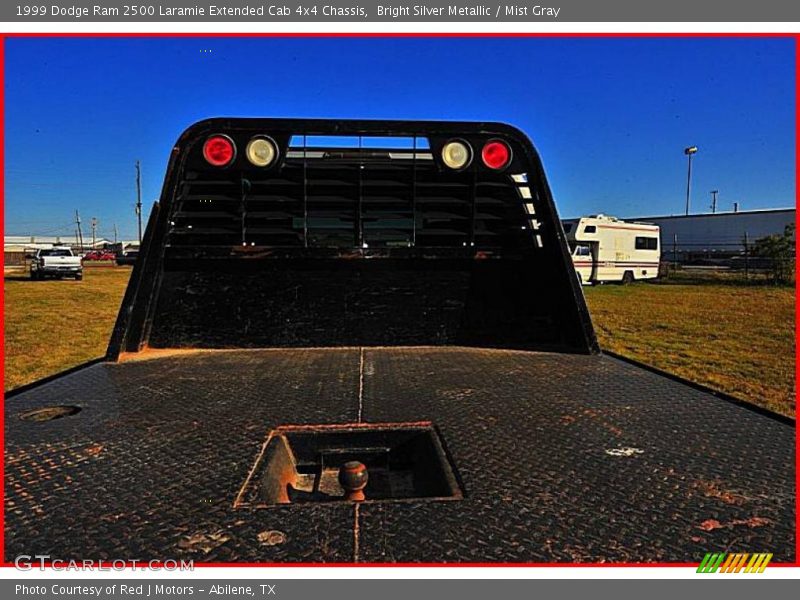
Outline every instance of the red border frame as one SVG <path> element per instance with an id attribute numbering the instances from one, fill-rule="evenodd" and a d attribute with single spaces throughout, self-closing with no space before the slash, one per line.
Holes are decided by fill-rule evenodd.
<path id="1" fill-rule="evenodd" d="M 5 189 L 4 184 L 5 113 L 4 108 L 5 72 L 5 38 L 115 38 L 119 37 L 192 38 L 246 37 L 297 38 L 317 37 L 326 38 L 561 38 L 787 38 L 795 40 L 795 176 L 796 190 L 795 207 L 800 203 L 800 190 L 797 185 L 800 175 L 800 33 L 781 32 L 777 33 L 702 33 L 698 32 L 644 33 L 608 33 L 592 32 L 586 33 L 536 32 L 486 33 L 431 32 L 419 33 L 410 32 L 360 33 L 338 32 L 241 32 L 219 33 L 189 32 L 170 33 L 164 32 L 131 32 L 43 33 L 22 32 L 18 33 L 0 33 L 0 192 L 2 199 L 0 214 L 4 218 Z M 195 567 L 354 567 L 363 568 L 386 567 L 446 567 L 451 568 L 494 567 L 508 568 L 541 567 L 571 568 L 576 567 L 679 567 L 697 567 L 698 563 L 486 563 L 477 562 L 455 563 L 233 563 L 195 562 Z M 800 488 L 800 440 L 795 432 L 795 526 L 796 542 L 794 563 L 771 563 L 772 567 L 800 567 L 800 544 L 797 516 L 800 511 L 800 500 L 797 495 Z M 4 484 L 0 488 L 0 501 L 2 505 L 0 512 L 0 568 L 14 568 L 13 563 L 5 562 L 5 534 L 4 523 L 5 503 Z M 800 309 L 795 300 L 795 342 L 800 334 Z M 5 335 L 0 340 L 0 361 L 3 367 L 0 382 L 4 382 L 5 362 L 4 345 Z M 4 329 L 4 285 L 0 292 L 0 326 Z M 4 411 L 0 411 L 0 444 L 4 449 Z M 795 380 L 800 376 L 800 362 L 795 353 Z M 800 255 L 800 237 L 796 236 L 796 253 Z M 4 452 L 0 457 L 0 470 L 4 474 Z M 795 261 L 795 276 L 800 275 L 800 265 Z M 110 561 L 96 561 L 95 565 L 110 563 Z M 797 407 L 797 390 L 794 401 Z"/>

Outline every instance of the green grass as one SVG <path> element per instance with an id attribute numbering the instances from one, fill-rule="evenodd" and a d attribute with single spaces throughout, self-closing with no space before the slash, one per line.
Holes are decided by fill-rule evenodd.
<path id="1" fill-rule="evenodd" d="M 57 280 L 31 281 L 27 272 L 18 271 L 6 274 L 4 279 L 5 351 L 4 389 L 8 390 L 69 368 L 103 355 L 131 272 L 131 267 L 85 267 L 83 281 Z"/>
<path id="2" fill-rule="evenodd" d="M 742 285 L 729 281 L 673 278 L 661 284 L 608 285 L 584 288 L 601 347 L 784 414 L 794 416 L 794 289 L 757 285 Z M 20 273 L 5 276 L 5 389 L 11 389 L 103 355 L 130 273 L 130 267 L 87 267 L 82 283 L 70 280 L 33 282 Z"/>
<path id="3" fill-rule="evenodd" d="M 783 414 L 793 416 L 795 388 L 794 288 L 716 283 L 683 284 L 675 281 L 666 284 L 636 284 L 629 286 L 604 285 L 584 289 L 601 347 Z"/>

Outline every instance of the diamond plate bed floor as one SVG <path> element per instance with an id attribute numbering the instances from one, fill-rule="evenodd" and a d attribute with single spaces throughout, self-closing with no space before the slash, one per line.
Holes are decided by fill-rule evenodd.
<path id="1" fill-rule="evenodd" d="M 795 427 L 614 358 L 496 350 L 427 348 L 364 348 L 192 352 L 115 364 L 101 362 L 5 399 L 5 560 L 21 554 L 47 554 L 59 559 L 194 559 L 200 562 L 602 562 L 699 561 L 707 551 L 774 552 L 776 563 L 795 559 Z M 270 430 L 278 425 L 414 421 L 431 420 L 441 432 L 466 495 L 461 501 L 350 504 L 302 504 L 260 509 L 233 509 L 233 504 Z M 55 404 L 80 406 L 80 413 L 44 423 L 20 420 L 21 413 Z"/>

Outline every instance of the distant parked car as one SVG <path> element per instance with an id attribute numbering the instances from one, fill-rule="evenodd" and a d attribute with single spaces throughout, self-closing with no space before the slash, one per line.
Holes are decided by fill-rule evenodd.
<path id="1" fill-rule="evenodd" d="M 102 250 L 94 250 L 89 252 L 84 255 L 84 260 L 95 261 L 113 261 L 116 257 L 114 253 L 108 251 Z"/>
<path id="2" fill-rule="evenodd" d="M 73 277 L 77 280 L 83 279 L 82 261 L 80 256 L 75 256 L 70 248 L 39 249 L 31 262 L 30 273 L 31 280 L 41 280 L 47 277 L 63 278 L 64 277 Z"/>
<path id="3" fill-rule="evenodd" d="M 116 261 L 117 265 L 134 265 L 138 257 L 138 249 L 134 249 L 132 250 L 124 251 L 116 256 Z"/>

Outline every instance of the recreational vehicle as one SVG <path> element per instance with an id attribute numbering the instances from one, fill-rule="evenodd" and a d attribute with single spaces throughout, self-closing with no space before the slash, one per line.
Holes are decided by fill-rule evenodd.
<path id="1" fill-rule="evenodd" d="M 635 222 L 626 222 L 616 218 L 601 214 L 563 223 L 577 277 L 581 283 L 619 282 L 627 284 L 637 280 L 653 279 L 658 276 L 660 253 L 660 229 L 657 225 Z"/>

